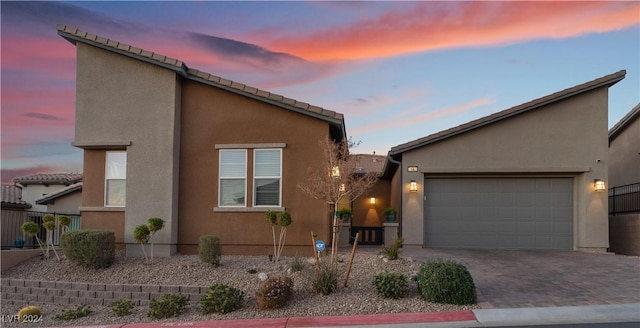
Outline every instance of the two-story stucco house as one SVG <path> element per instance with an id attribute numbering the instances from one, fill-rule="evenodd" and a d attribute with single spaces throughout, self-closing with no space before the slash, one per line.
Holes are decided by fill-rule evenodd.
<path id="1" fill-rule="evenodd" d="M 308 252 L 311 231 L 327 241 L 330 229 L 327 205 L 303 194 L 296 186 L 306 178 L 307 169 L 321 163 L 322 154 L 316 145 L 322 140 L 343 140 L 346 136 L 343 115 L 190 68 L 181 61 L 91 34 L 59 24 L 57 33 L 77 48 L 76 130 L 73 145 L 84 149 L 84 180 L 82 210 L 82 227 L 115 230 L 117 244 L 126 245 L 127 254 L 137 255 L 141 248 L 135 244 L 132 233 L 136 226 L 146 223 L 148 217 L 161 217 L 167 224 L 154 238 L 157 254 L 196 253 L 200 235 L 211 234 L 220 236 L 225 254 L 268 254 L 272 244 L 271 229 L 264 217 L 267 210 L 280 211 L 286 208 L 294 219 L 287 236 L 285 253 Z"/>

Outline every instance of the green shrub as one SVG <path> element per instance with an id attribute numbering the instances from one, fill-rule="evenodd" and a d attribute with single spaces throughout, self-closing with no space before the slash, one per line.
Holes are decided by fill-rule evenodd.
<path id="1" fill-rule="evenodd" d="M 132 309 L 134 308 L 134 305 L 131 300 L 127 299 L 121 299 L 116 301 L 112 302 L 111 307 L 112 313 L 115 315 L 120 317 L 125 316 L 130 314 Z"/>
<path id="2" fill-rule="evenodd" d="M 149 227 L 146 225 L 138 225 L 134 230 L 134 231 L 133 235 L 135 240 L 139 243 L 143 244 L 147 243 L 149 239 L 150 233 Z"/>
<path id="3" fill-rule="evenodd" d="M 423 299 L 429 302 L 451 304 L 463 305 L 476 303 L 476 290 L 473 278 L 465 266 L 454 261 L 438 259 L 422 264 L 416 278 L 419 292 Z"/>
<path id="4" fill-rule="evenodd" d="M 336 267 L 330 264 L 324 264 L 324 263 L 320 265 L 320 270 L 315 271 L 315 274 L 313 278 L 312 283 L 313 288 L 316 292 L 324 295 L 328 295 L 337 289 L 338 277 L 338 271 Z"/>
<path id="5" fill-rule="evenodd" d="M 68 259 L 73 262 L 89 268 L 97 269 L 110 267 L 113 262 L 115 257 L 115 234 L 113 231 L 99 230 L 78 230 L 63 233 L 61 237 L 60 246 Z"/>
<path id="6" fill-rule="evenodd" d="M 408 292 L 409 288 L 407 276 L 402 273 L 398 272 L 390 272 L 385 270 L 385 271 L 379 273 L 374 277 L 373 284 L 376 290 L 379 295 L 385 298 L 391 298 L 396 299 L 404 297 Z"/>
<path id="7" fill-rule="evenodd" d="M 152 233 L 162 229 L 164 226 L 165 222 L 163 219 L 155 217 L 152 217 L 148 219 L 148 227 L 150 232 Z"/>
<path id="8" fill-rule="evenodd" d="M 211 264 L 217 266 L 220 264 L 221 253 L 221 249 L 220 240 L 218 236 L 212 235 L 204 235 L 200 237 L 199 244 L 199 257 L 202 262 Z"/>
<path id="9" fill-rule="evenodd" d="M 256 294 L 256 301 L 258 306 L 261 310 L 281 308 L 287 304 L 293 295 L 293 281 L 291 278 L 282 276 L 274 276 L 263 282 Z"/>
<path id="10" fill-rule="evenodd" d="M 21 230 L 28 236 L 33 236 L 37 235 L 40 229 L 39 225 L 37 223 L 33 222 L 24 222 L 21 226 Z"/>
<path id="11" fill-rule="evenodd" d="M 154 319 L 160 319 L 173 317 L 177 317 L 183 310 L 186 306 L 188 302 L 187 297 L 181 294 L 163 294 L 160 300 L 154 299 L 151 300 L 149 306 L 148 316 Z"/>
<path id="12" fill-rule="evenodd" d="M 208 314 L 212 313 L 223 314 L 231 312 L 242 307 L 244 300 L 244 292 L 236 288 L 222 284 L 216 283 L 210 286 L 206 294 L 201 297 L 200 302 L 200 306 L 202 314 Z"/>
<path id="13" fill-rule="evenodd" d="M 397 260 L 401 251 L 401 249 L 404 239 L 395 238 L 392 245 L 388 248 L 384 248 L 381 252 L 381 254 L 385 255 L 390 260 Z"/>
<path id="14" fill-rule="evenodd" d="M 77 307 L 78 308 L 68 310 L 64 310 L 59 314 L 55 316 L 54 315 L 54 319 L 66 320 L 70 320 L 77 319 L 79 318 L 88 316 L 92 311 L 89 306 L 81 305 Z"/>
<path id="15" fill-rule="evenodd" d="M 47 214 L 42 217 L 42 218 L 43 223 L 50 222 L 54 222 L 55 225 L 55 216 L 51 214 Z"/>
<path id="16" fill-rule="evenodd" d="M 305 265 L 305 263 L 304 259 L 298 256 L 297 256 L 295 257 L 294 257 L 291 263 L 291 271 L 294 272 L 298 272 L 303 270 Z"/>
<path id="17" fill-rule="evenodd" d="M 68 216 L 64 215 L 60 215 L 59 217 L 58 215 L 58 221 L 60 225 L 64 227 L 68 227 L 71 223 L 71 218 Z"/>
<path id="18" fill-rule="evenodd" d="M 43 226 L 45 229 L 50 231 L 55 229 L 56 225 L 55 226 L 55 221 L 45 221 L 44 223 L 43 221 Z"/>

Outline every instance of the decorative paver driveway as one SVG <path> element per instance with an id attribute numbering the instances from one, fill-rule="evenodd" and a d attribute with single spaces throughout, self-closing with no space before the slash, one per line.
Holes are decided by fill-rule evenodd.
<path id="1" fill-rule="evenodd" d="M 547 251 L 426 249 L 415 247 L 404 247 L 401 255 L 410 257 L 415 261 L 441 258 L 454 260 L 465 265 L 471 273 L 477 288 L 479 306 L 486 308 L 545 307 L 552 306 L 567 306 L 636 303 L 640 302 L 640 257 L 592 253 L 576 251 Z"/>

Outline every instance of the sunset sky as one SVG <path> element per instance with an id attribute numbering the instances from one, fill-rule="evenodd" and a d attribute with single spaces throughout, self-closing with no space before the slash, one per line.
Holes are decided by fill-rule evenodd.
<path id="1" fill-rule="evenodd" d="M 93 34 L 182 60 L 189 67 L 345 114 L 348 135 L 362 142 L 353 152 L 386 154 L 389 148 L 623 69 L 627 70 L 626 78 L 609 89 L 609 128 L 640 102 L 640 2 L 227 2 L 17 2 L 1 1 L 1 160 L 2 182 L 9 182 L 13 177 L 39 172 L 82 171 L 82 151 L 70 145 L 74 137 L 75 93 L 75 47 L 56 34 L 56 24 L 65 24 Z"/>

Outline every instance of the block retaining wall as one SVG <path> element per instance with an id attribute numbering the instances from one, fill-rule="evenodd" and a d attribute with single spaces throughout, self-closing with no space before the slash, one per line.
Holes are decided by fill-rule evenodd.
<path id="1" fill-rule="evenodd" d="M 58 304 L 62 305 L 71 304 L 94 306 L 109 306 L 114 301 L 125 298 L 130 300 L 136 305 L 148 305 L 151 299 L 158 299 L 165 293 L 180 293 L 187 297 L 190 303 L 196 303 L 208 291 L 208 287 L 190 286 L 139 285 L 122 285 L 51 281 L 42 281 L 15 279 L 1 279 L 1 295 L 2 302 L 30 305 L 39 304 Z"/>

